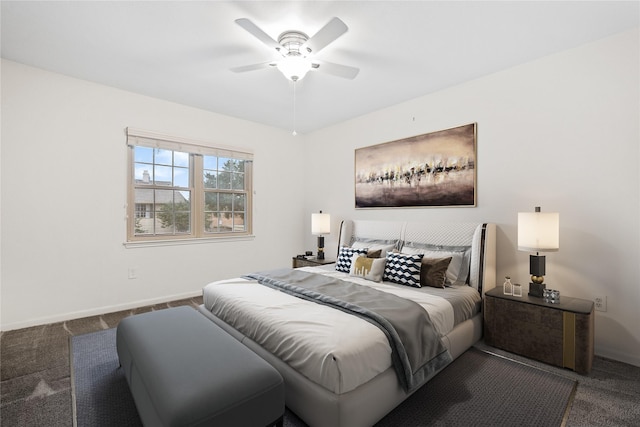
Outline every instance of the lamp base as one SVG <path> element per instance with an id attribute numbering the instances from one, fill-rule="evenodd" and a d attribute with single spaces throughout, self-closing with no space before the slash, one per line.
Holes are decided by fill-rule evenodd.
<path id="1" fill-rule="evenodd" d="M 528 295 L 531 296 L 541 298 L 543 297 L 543 292 L 546 287 L 547 286 L 543 283 L 536 283 L 530 282 Z"/>
<path id="2" fill-rule="evenodd" d="M 534 276 L 543 277 L 545 274 L 545 263 L 546 257 L 538 255 L 530 255 L 530 273 Z M 532 279 L 535 284 L 537 281 Z"/>
<path id="3" fill-rule="evenodd" d="M 322 260 L 326 259 L 325 258 L 324 253 L 324 237 L 322 236 L 318 236 L 318 246 L 317 259 Z"/>

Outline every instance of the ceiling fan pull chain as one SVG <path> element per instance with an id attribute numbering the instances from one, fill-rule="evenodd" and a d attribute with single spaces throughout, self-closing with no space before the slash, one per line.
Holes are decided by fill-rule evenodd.
<path id="1" fill-rule="evenodd" d="M 293 84 L 293 133 L 292 131 L 293 136 L 297 136 L 296 125 L 296 83 L 297 83 L 294 79 Z"/>

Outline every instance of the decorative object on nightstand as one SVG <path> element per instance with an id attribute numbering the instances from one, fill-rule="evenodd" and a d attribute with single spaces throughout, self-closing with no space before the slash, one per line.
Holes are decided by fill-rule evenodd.
<path id="1" fill-rule="evenodd" d="M 556 304 L 560 302 L 560 293 L 558 290 L 548 289 L 544 289 L 543 291 L 543 295 L 544 301 L 549 303 Z"/>
<path id="2" fill-rule="evenodd" d="M 522 288 L 521 284 L 516 283 L 514 284 L 513 285 L 513 296 L 520 297 L 522 297 Z"/>
<path id="3" fill-rule="evenodd" d="M 529 296 L 543 297 L 543 291 L 546 287 L 544 283 L 545 267 L 545 256 L 540 256 L 538 252 L 549 252 L 558 251 L 559 247 L 559 213 L 542 213 L 539 207 L 535 207 L 535 212 L 530 212 L 518 213 L 518 249 L 522 251 L 536 252 L 536 255 L 530 255 L 530 267 L 531 281 L 529 291 Z"/>
<path id="4" fill-rule="evenodd" d="M 317 259 L 321 260 L 324 259 L 324 238 L 323 234 L 330 234 L 330 214 L 323 214 L 321 210 L 319 213 L 312 214 L 312 218 L 311 222 L 312 226 L 312 234 L 318 235 L 318 248 Z"/>
<path id="5" fill-rule="evenodd" d="M 503 293 L 506 295 L 513 295 L 513 286 L 512 284 L 509 276 L 505 276 L 505 280 L 503 284 Z"/>

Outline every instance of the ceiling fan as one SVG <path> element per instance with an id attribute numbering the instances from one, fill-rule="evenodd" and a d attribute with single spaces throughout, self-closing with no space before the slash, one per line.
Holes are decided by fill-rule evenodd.
<path id="1" fill-rule="evenodd" d="M 346 32 L 348 28 L 344 22 L 335 16 L 311 38 L 303 32 L 295 30 L 287 30 L 280 34 L 277 41 L 267 34 L 250 20 L 245 18 L 235 20 L 236 23 L 271 49 L 274 49 L 279 56 L 278 60 L 232 68 L 231 71 L 238 73 L 257 70 L 271 67 L 275 67 L 283 73 L 287 79 L 296 82 L 302 79 L 308 71 L 313 70 L 318 71 L 348 79 L 354 79 L 359 72 L 358 68 L 323 61 L 316 59 L 315 55 Z"/>

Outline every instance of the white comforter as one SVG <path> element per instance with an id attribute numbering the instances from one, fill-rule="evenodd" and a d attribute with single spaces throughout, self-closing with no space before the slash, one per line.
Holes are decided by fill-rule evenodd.
<path id="1" fill-rule="evenodd" d="M 337 394 L 349 392 L 391 367 L 391 348 L 383 332 L 377 327 L 362 319 L 317 303 L 306 301 L 242 278 L 209 283 L 203 290 L 204 305 L 211 312 L 274 354 L 311 380 Z M 442 337 L 454 328 L 453 306 L 445 299 L 429 293 L 429 289 L 420 289 L 368 281 L 318 267 L 308 267 L 303 270 L 334 276 L 368 286 L 415 301 L 427 310 L 436 329 Z M 474 289 L 464 286 L 461 292 L 478 293 Z"/>

